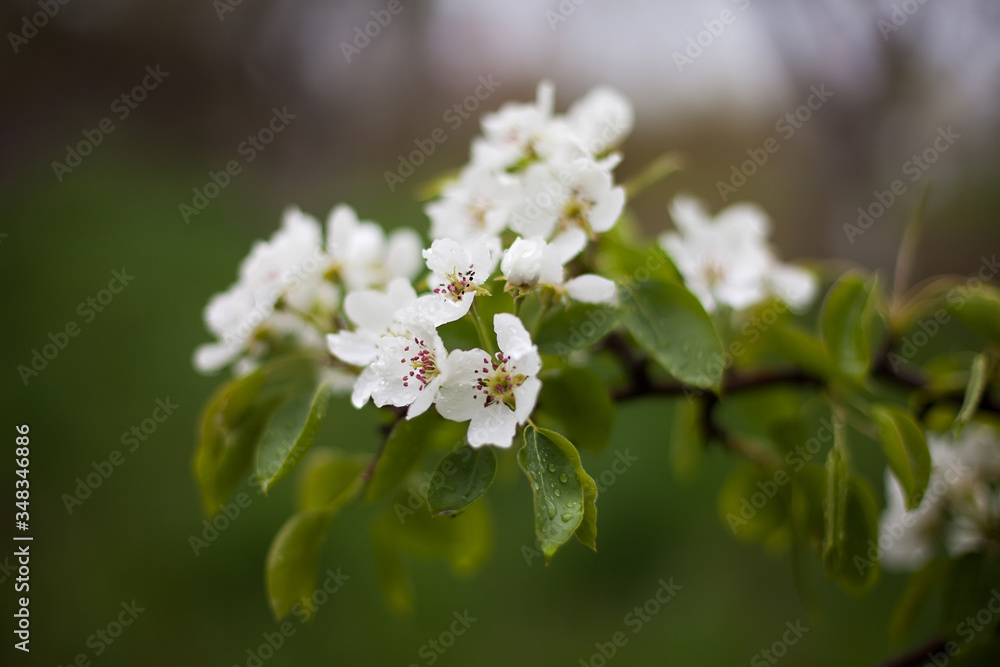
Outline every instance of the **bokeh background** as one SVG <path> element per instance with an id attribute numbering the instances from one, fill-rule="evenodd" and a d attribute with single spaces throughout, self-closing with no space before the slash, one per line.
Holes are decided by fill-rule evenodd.
<path id="1" fill-rule="evenodd" d="M 194 555 L 188 539 L 204 529 L 190 466 L 197 413 L 219 379 L 198 376 L 191 367 L 191 350 L 208 339 L 199 318 L 209 295 L 228 286 L 254 239 L 270 235 L 290 202 L 320 217 L 342 200 L 386 226 L 428 227 L 417 195 L 423 184 L 463 163 L 480 114 L 508 100 L 530 100 L 540 78 L 554 80 L 560 110 L 597 83 L 615 86 L 636 102 L 637 122 L 618 173 L 625 179 L 664 151 L 681 151 L 686 171 L 637 198 L 634 209 L 650 235 L 667 228 L 666 203 L 680 190 L 702 196 L 713 210 L 722 207 L 717 184 L 772 136 L 781 146 L 730 200 L 757 200 L 772 214 L 780 253 L 787 258 L 838 258 L 883 272 L 891 266 L 909 208 L 923 183 L 933 187 L 916 274 L 972 272 L 997 249 L 1000 206 L 1000 5 L 989 0 L 955 2 L 587 0 L 401 0 L 402 11 L 348 61 L 344 48 L 387 2 L 176 0 L 170 3 L 68 0 L 34 29 L 25 25 L 46 3 L 23 0 L 0 5 L 0 266 L 2 281 L 2 420 L 11 450 L 0 468 L 13 489 L 13 425 L 32 426 L 32 654 L 27 657 L 2 647 L 12 664 L 69 665 L 81 654 L 100 665 L 241 665 L 276 627 L 263 594 L 263 563 L 270 540 L 293 506 L 291 483 L 253 501 L 209 547 Z M 670 467 L 669 414 L 655 402 L 622 406 L 608 448 L 583 462 L 599 474 L 627 447 L 640 460 L 600 497 L 600 555 L 570 544 L 549 567 L 525 561 L 520 546 L 532 543 L 530 492 L 516 474 L 489 493 L 496 531 L 494 552 L 478 575 L 458 581 L 441 564 L 415 562 L 418 602 L 412 616 L 393 616 L 379 598 L 370 550 L 370 509 L 354 508 L 337 520 L 322 562 L 351 576 L 310 625 L 301 625 L 266 665 L 430 665 L 420 647 L 449 628 L 454 611 L 478 618 L 437 665 L 583 664 L 619 629 L 630 637 L 613 664 L 745 664 L 799 619 L 811 629 L 783 660 L 802 665 L 868 665 L 931 637 L 934 619 L 926 617 L 902 646 L 888 643 L 885 623 L 904 580 L 888 574 L 863 601 L 844 595 L 807 564 L 808 596 L 797 592 L 788 557 L 734 540 L 716 514 L 716 492 L 735 460 L 711 450 L 697 475 L 682 479 Z M 378 442 L 374 416 L 339 406 L 322 437 L 349 449 L 371 451 Z M 400 187 L 390 192 L 384 174 L 439 126 L 448 138 Z M 906 192 L 853 244 L 843 229 L 896 178 L 905 178 Z M 622 619 L 671 576 L 683 591 L 634 636 Z M 16 369 L 72 321 L 81 329 L 43 370 L 25 383 Z M 179 209 L 233 158 L 243 171 L 187 222 Z M 62 499 L 116 449 L 125 461 L 70 513 Z M 250 163 L 238 146 L 269 121 L 275 107 L 296 116 Z M 913 183 L 901 171 L 948 126 L 961 136 Z M 443 115 L 490 75 L 501 86 L 456 128 Z M 815 85 L 835 93 L 789 138 L 775 124 L 805 102 Z M 52 167 L 107 117 L 115 128 L 68 174 Z M 120 440 L 167 399 L 180 407 L 132 452 Z M 113 102 L 142 81 L 148 66 L 169 73 L 123 120 Z M 109 645 L 94 639 L 132 599 L 145 611 Z M 0 609 L 9 624 L 15 596 L 8 545 L 0 549 Z M 135 278 L 99 312 L 80 305 L 104 290 L 116 269 Z M 679 68 L 677 59 L 701 33 L 702 52 Z M 732 13 L 717 36 L 704 32 L 725 10 Z M 3 507 L 5 536 L 14 510 Z"/>

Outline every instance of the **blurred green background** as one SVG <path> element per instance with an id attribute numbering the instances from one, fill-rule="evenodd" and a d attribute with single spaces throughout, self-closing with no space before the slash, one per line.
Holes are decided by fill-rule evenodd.
<path id="1" fill-rule="evenodd" d="M 972 272 L 997 247 L 998 95 L 997 12 L 988 2 L 926 7 L 886 41 L 875 23 L 892 9 L 860 3 L 754 3 L 683 73 L 671 57 L 708 20 L 743 3 L 586 2 L 553 31 L 545 11 L 559 11 L 557 2 L 411 3 L 349 64 L 338 46 L 385 3 L 245 2 L 219 17 L 211 2 L 67 4 L 29 40 L 0 58 L 0 275 L 3 299 L 3 418 L 11 449 L 1 469 L 13 489 L 13 425 L 31 426 L 31 656 L 4 648 L 5 664 L 70 665 L 80 653 L 99 665 L 242 665 L 277 627 L 265 600 L 262 567 L 271 538 L 293 509 L 291 482 L 252 502 L 210 545 L 195 556 L 188 539 L 204 530 L 190 464 L 198 413 L 219 379 L 201 377 L 191 368 L 191 351 L 207 339 L 200 313 L 210 295 L 227 287 L 254 239 L 270 235 L 290 202 L 321 218 L 340 200 L 352 204 L 364 218 L 427 230 L 415 193 L 420 184 L 463 163 L 477 116 L 462 124 L 406 185 L 389 193 L 383 174 L 442 122 L 442 113 L 474 90 L 477 75 L 495 72 L 503 84 L 482 109 L 533 97 L 534 84 L 545 75 L 556 81 L 560 109 L 595 84 L 614 84 L 637 101 L 637 131 L 625 146 L 624 178 L 664 151 L 678 148 L 687 157 L 687 171 L 636 201 L 636 210 L 650 235 L 666 228 L 665 203 L 681 188 L 720 208 L 716 182 L 774 131 L 775 120 L 798 106 L 811 85 L 829 80 L 838 94 L 738 193 L 772 212 L 782 256 L 841 257 L 875 270 L 890 266 L 915 187 L 854 245 L 842 229 L 942 127 L 954 122 L 964 135 L 926 177 L 935 188 L 917 274 Z M 405 618 L 389 614 L 379 597 L 370 544 L 371 507 L 353 507 L 336 520 L 322 563 L 351 577 L 308 625 L 299 625 L 266 665 L 430 665 L 422 646 L 448 629 L 456 611 L 478 619 L 435 664 L 603 664 L 592 655 L 620 629 L 629 637 L 613 664 L 745 664 L 800 619 L 809 630 L 783 661 L 803 665 L 868 665 L 931 637 L 935 619 L 928 613 L 904 645 L 889 645 L 885 626 L 904 579 L 886 574 L 869 597 L 854 600 L 826 582 L 812 558 L 802 576 L 823 614 L 812 613 L 794 586 L 790 557 L 734 540 L 716 512 L 717 489 L 738 460 L 712 449 L 695 477 L 679 479 L 670 468 L 669 409 L 653 401 L 620 406 L 611 442 L 600 456 L 584 453 L 584 466 L 597 478 L 625 448 L 640 460 L 600 496 L 599 554 L 568 544 L 548 567 L 523 557 L 521 547 L 533 543 L 529 488 L 521 475 L 510 475 L 487 496 L 495 521 L 494 551 L 482 570 L 468 580 L 456 580 L 443 564 L 415 562 L 417 610 Z M 177 208 L 238 154 L 238 145 L 285 105 L 298 117 L 187 225 Z M 110 104 L 158 64 L 170 74 L 71 172 L 58 179 L 51 164 L 113 112 Z M 337 404 L 322 441 L 358 451 L 373 451 L 379 441 L 374 414 Z M 656 593 L 661 577 L 684 588 L 635 635 L 623 618 Z M 25 384 L 17 370 L 72 320 L 82 331 Z M 125 461 L 70 513 L 62 498 L 116 450 Z M 120 439 L 168 399 L 180 407 L 132 452 Z M 135 278 L 91 319 L 79 305 L 105 288 L 116 269 Z M 11 546 L 0 549 L 0 609 L 10 625 L 14 601 Z M 132 600 L 145 611 L 108 646 L 93 639 Z M 34 2 L 10 2 L 0 9 L 2 34 L 23 32 L 22 18 L 40 10 Z M 14 510 L 2 508 L 6 536 Z"/>

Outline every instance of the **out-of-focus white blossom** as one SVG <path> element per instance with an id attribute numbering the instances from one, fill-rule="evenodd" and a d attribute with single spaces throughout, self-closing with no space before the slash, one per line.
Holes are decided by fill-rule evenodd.
<path id="1" fill-rule="evenodd" d="M 994 429 L 986 425 L 974 424 L 966 427 L 957 441 L 945 436 L 928 435 L 928 443 L 932 459 L 932 474 L 920 506 L 911 512 L 906 509 L 902 487 L 890 471 L 886 472 L 886 507 L 880 519 L 879 548 L 886 566 L 904 570 L 915 570 L 925 565 L 941 548 L 954 557 L 981 550 L 1000 541 L 1000 438 Z"/>
<path id="2" fill-rule="evenodd" d="M 659 242 L 678 268 L 689 290 L 697 296 L 707 311 L 713 312 L 723 305 L 739 311 L 776 296 L 793 308 L 802 308 L 812 300 L 816 292 L 816 280 L 809 272 L 795 266 L 780 264 L 768 246 L 770 222 L 763 210 L 751 204 L 736 204 L 729 206 L 713 218 L 695 199 L 681 196 L 675 199 L 669 211 L 678 231 L 663 234 Z"/>

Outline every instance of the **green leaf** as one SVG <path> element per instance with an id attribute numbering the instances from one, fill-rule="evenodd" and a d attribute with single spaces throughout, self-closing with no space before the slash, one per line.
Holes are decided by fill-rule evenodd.
<path id="1" fill-rule="evenodd" d="M 604 382 L 593 371 L 583 368 L 567 367 L 558 374 L 544 377 L 541 390 L 538 409 L 541 415 L 554 418 L 570 441 L 580 448 L 599 453 L 610 438 L 615 413 L 613 404 Z"/>
<path id="2" fill-rule="evenodd" d="M 534 336 L 534 341 L 541 354 L 555 354 L 564 357 L 575 351 L 589 348 L 613 331 L 621 320 L 621 311 L 614 306 L 577 303 L 573 302 L 549 315 L 542 322 Z"/>
<path id="3" fill-rule="evenodd" d="M 837 568 L 842 557 L 846 518 L 848 466 L 846 461 L 842 437 L 838 436 L 833 447 L 828 454 L 826 463 L 827 479 L 827 496 L 825 504 L 824 519 L 823 562 L 828 572 Z"/>
<path id="4" fill-rule="evenodd" d="M 595 482 L 584 469 L 577 449 L 571 442 L 561 435 L 547 429 L 537 429 L 539 435 L 547 438 L 558 447 L 571 463 L 577 476 L 581 483 L 584 495 L 583 508 L 583 519 L 574 534 L 580 542 L 596 552 L 597 525 L 597 513 L 596 502 L 598 494 L 597 486 Z"/>
<path id="5" fill-rule="evenodd" d="M 265 493 L 275 484 L 290 473 L 312 445 L 325 417 L 331 394 L 331 385 L 322 381 L 318 386 L 311 386 L 296 393 L 289 402 L 279 408 L 271 420 L 259 446 L 257 458 L 258 479 L 262 489 Z"/>
<path id="6" fill-rule="evenodd" d="M 976 288 L 971 287 L 971 279 L 965 285 L 954 288 L 947 294 L 947 300 L 950 308 L 956 317 L 977 333 L 985 338 L 992 346 L 1000 347 L 1000 290 L 990 285 L 982 285 Z"/>
<path id="7" fill-rule="evenodd" d="M 253 466 L 253 458 L 258 444 L 270 417 L 281 402 L 286 399 L 289 388 L 293 383 L 312 376 L 315 371 L 314 358 L 306 355 L 290 355 L 272 361 L 248 375 L 231 381 L 221 387 L 206 405 L 200 421 L 199 442 L 194 459 L 195 475 L 200 487 L 204 512 L 212 516 L 248 475 Z"/>
<path id="8" fill-rule="evenodd" d="M 268 597 L 275 616 L 279 619 L 291 612 L 296 605 L 300 605 L 310 613 L 315 610 L 312 604 L 312 595 L 315 590 L 323 540 L 328 530 L 334 513 L 327 510 L 311 510 L 297 513 L 286 522 L 273 541 L 267 560 L 266 571 Z"/>
<path id="9" fill-rule="evenodd" d="M 534 498 L 535 532 L 546 561 L 550 560 L 560 546 L 570 539 L 584 520 L 585 508 L 585 497 L 584 484 L 574 464 L 561 445 L 552 439 L 552 432 L 529 427 L 524 429 L 524 445 L 517 453 L 518 464 L 529 480 Z"/>
<path id="10" fill-rule="evenodd" d="M 432 445 L 449 445 L 451 449 L 465 441 L 461 424 L 444 420 L 435 412 L 429 411 L 411 420 L 399 420 L 390 432 L 367 489 L 366 500 L 373 502 L 385 497 L 419 464 L 424 455 Z"/>
<path id="11" fill-rule="evenodd" d="M 990 370 L 990 358 L 986 352 L 977 356 L 972 364 L 962 406 L 952 426 L 958 433 L 974 417 L 989 382 Z"/>
<path id="12" fill-rule="evenodd" d="M 806 371 L 824 378 L 829 377 L 835 373 L 836 366 L 827 347 L 819 340 L 808 333 L 789 323 L 780 322 L 762 335 L 771 351 Z"/>
<path id="13" fill-rule="evenodd" d="M 482 496 L 491 484 L 495 475 L 497 463 L 495 453 L 492 447 L 472 448 L 466 444 L 445 456 L 438 464 L 431 478 L 427 494 L 427 500 L 431 513 L 437 516 L 457 514 Z"/>
<path id="14" fill-rule="evenodd" d="M 871 351 L 868 335 L 873 309 L 874 285 L 869 286 L 857 275 L 849 273 L 836 282 L 830 289 L 823 303 L 820 318 L 820 328 L 823 339 L 839 368 L 849 377 L 862 377 L 867 373 L 871 360 Z"/>
<path id="15" fill-rule="evenodd" d="M 876 405 L 871 410 L 870 415 L 877 428 L 881 446 L 890 468 L 904 490 L 908 509 L 916 509 L 919 505 L 929 480 L 931 465 L 931 459 L 925 436 L 921 427 L 907 411 L 888 405 Z"/>
<path id="16" fill-rule="evenodd" d="M 632 335 L 669 373 L 682 382 L 699 388 L 719 390 L 724 369 L 723 349 L 711 319 L 697 299 L 682 286 L 655 281 L 647 281 L 622 286 L 619 293 L 622 303 L 627 305 L 625 324 Z"/>
<path id="17" fill-rule="evenodd" d="M 225 385 L 217 391 L 204 410 L 201 420 L 199 444 L 194 457 L 195 475 L 201 491 L 203 508 L 208 516 L 214 515 L 218 509 L 233 493 L 251 467 L 254 449 L 266 422 L 266 415 L 252 412 L 253 405 L 264 380 L 262 373 L 256 372 Z"/>
<path id="18" fill-rule="evenodd" d="M 836 443 L 829 453 L 827 461 L 827 496 L 824 517 L 825 528 L 823 550 L 823 564 L 828 577 L 850 593 L 861 594 L 874 585 L 879 573 L 877 554 L 872 554 L 872 545 L 877 545 L 878 533 L 878 512 L 875 497 L 869 485 L 861 478 L 850 473 L 841 433 L 843 429 L 837 429 Z"/>
<path id="19" fill-rule="evenodd" d="M 366 467 L 366 458 L 338 450 L 326 449 L 320 449 L 312 451 L 303 464 L 297 500 L 299 510 L 315 510 L 324 509 L 337 510 L 356 496 L 363 484 L 362 474 Z"/>

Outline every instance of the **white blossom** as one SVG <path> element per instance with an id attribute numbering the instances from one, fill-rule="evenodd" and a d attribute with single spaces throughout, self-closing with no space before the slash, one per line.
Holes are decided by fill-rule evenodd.
<path id="1" fill-rule="evenodd" d="M 447 362 L 448 354 L 440 337 L 433 326 L 425 320 L 415 319 L 394 327 L 397 331 L 381 337 L 377 344 L 378 358 L 363 371 L 354 387 L 352 402 L 357 407 L 361 407 L 371 398 L 377 406 L 391 405 L 400 407 L 409 406 L 406 418 L 411 419 L 425 412 L 435 400 L 442 380 L 442 369 Z"/>
<path id="2" fill-rule="evenodd" d="M 327 335 L 327 343 L 330 351 L 333 355 L 346 363 L 357 366 L 367 366 L 378 358 L 378 343 L 383 336 L 389 333 L 390 328 L 400 312 L 416 300 L 416 294 L 411 284 L 405 278 L 396 278 L 383 290 L 359 290 L 351 292 L 344 298 L 344 313 L 355 326 L 354 330 L 337 332 Z"/>
<path id="3" fill-rule="evenodd" d="M 750 307 L 771 296 L 780 298 L 793 308 L 805 307 L 813 298 L 816 291 L 816 279 L 802 268 L 779 263 L 766 243 L 771 225 L 765 212 L 752 204 L 735 204 L 724 209 L 713 219 L 696 200 L 683 196 L 675 199 L 669 211 L 678 230 L 660 236 L 660 244 L 669 255 L 682 275 L 689 290 L 697 296 L 707 311 L 713 312 L 723 305 L 739 310 Z"/>
<path id="4" fill-rule="evenodd" d="M 928 443 L 932 459 L 932 472 L 926 491 L 919 507 L 911 511 L 906 509 L 902 487 L 890 471 L 886 472 L 886 508 L 881 516 L 879 544 L 884 562 L 890 567 L 908 570 L 919 569 L 931 559 L 940 544 L 953 557 L 984 549 L 1000 540 L 1000 441 L 995 430 L 985 425 L 974 424 L 967 427 L 957 440 L 928 433 Z"/>
<path id="5" fill-rule="evenodd" d="M 616 288 L 614 282 L 604 277 L 593 274 L 580 275 L 568 281 L 564 281 L 565 270 L 557 247 L 539 238 L 527 239 L 517 238 L 505 252 L 501 264 L 501 270 L 509 285 L 525 291 L 540 285 L 552 287 L 558 291 L 567 293 L 574 300 L 591 303 L 614 302 Z"/>
<path id="6" fill-rule="evenodd" d="M 420 249 L 422 245 L 419 236 L 412 230 L 406 228 L 393 231 L 387 238 L 381 226 L 373 222 L 359 220 L 353 209 L 346 205 L 340 204 L 333 209 L 327 220 L 327 250 L 331 259 L 330 271 L 336 274 L 348 290 L 358 290 L 386 284 L 396 278 L 414 279 L 421 267 Z"/>
<path id="7" fill-rule="evenodd" d="M 574 103 L 566 113 L 566 122 L 571 132 L 590 157 L 599 157 L 618 147 L 634 126 L 634 111 L 630 101 L 614 89 L 604 86 L 597 86 Z"/>
<path id="8" fill-rule="evenodd" d="M 441 198 L 427 205 L 425 211 L 431 222 L 431 238 L 450 238 L 461 242 L 484 236 L 497 236 L 506 230 L 511 213 L 520 200 L 522 192 L 520 179 L 504 172 L 495 173 L 484 168 L 467 168 L 459 178 L 444 189 Z"/>
<path id="9" fill-rule="evenodd" d="M 421 317 L 428 320 L 435 326 L 460 319 L 469 311 L 476 295 L 488 293 L 484 285 L 496 268 L 499 259 L 500 241 L 494 237 L 483 237 L 463 243 L 450 239 L 438 239 L 433 242 L 431 248 L 423 251 L 430 274 L 427 282 L 433 292 L 420 297 L 410 310 L 414 317 Z"/>
<path id="10" fill-rule="evenodd" d="M 512 314 L 502 313 L 493 317 L 499 351 L 493 360 L 484 350 L 454 351 L 449 355 L 435 405 L 439 413 L 447 419 L 461 422 L 470 421 L 467 436 L 468 443 L 474 448 L 489 445 L 506 448 L 511 446 L 518 425 L 524 424 L 534 409 L 541 386 L 537 376 L 541 366 L 541 358 L 521 320 Z"/>
<path id="11" fill-rule="evenodd" d="M 270 319 L 280 299 L 311 309 L 317 304 L 334 307 L 337 296 L 335 287 L 323 287 L 320 277 L 324 263 L 320 225 L 316 220 L 295 208 L 284 211 L 282 225 L 269 240 L 256 242 L 240 266 L 238 281 L 225 292 L 213 295 L 204 312 L 206 327 L 220 340 L 199 347 L 195 352 L 194 365 L 201 372 L 213 372 L 236 361 L 250 346 L 258 329 Z M 307 324 L 299 320 L 295 328 L 304 335 Z"/>
<path id="12" fill-rule="evenodd" d="M 577 255 L 596 234 L 610 230 L 624 211 L 625 197 L 624 188 L 615 185 L 608 165 L 582 158 L 571 162 L 538 163 L 525 170 L 525 195 L 523 203 L 511 216 L 510 227 L 524 237 L 541 237 L 550 240 L 560 250 L 560 259 L 565 263 Z"/>

